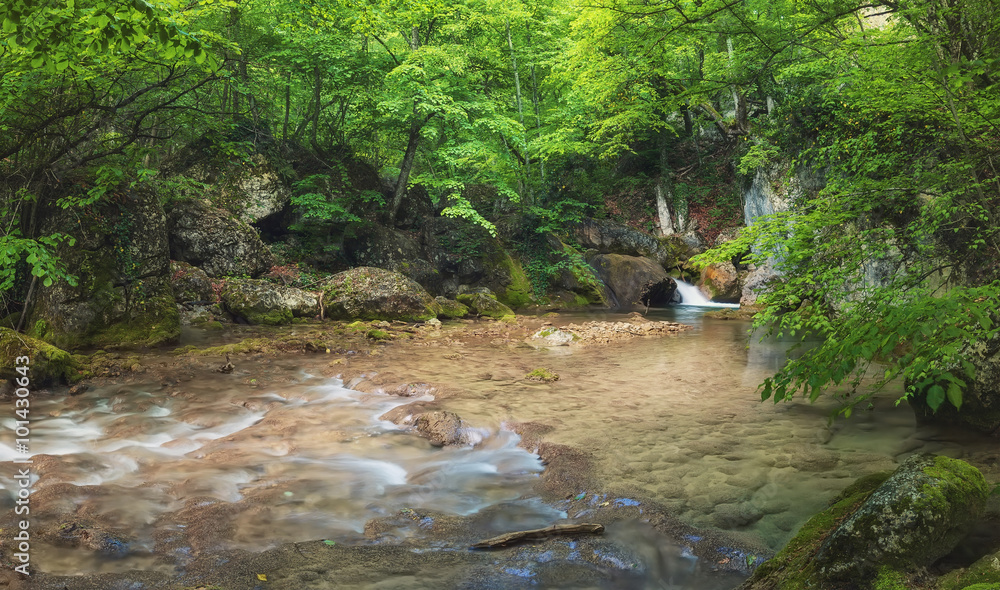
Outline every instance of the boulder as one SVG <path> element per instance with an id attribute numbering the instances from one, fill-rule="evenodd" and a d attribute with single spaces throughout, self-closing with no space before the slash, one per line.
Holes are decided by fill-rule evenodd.
<path id="1" fill-rule="evenodd" d="M 170 264 L 165 214 L 157 195 L 143 189 L 121 190 L 115 200 L 102 201 L 82 210 L 53 208 L 41 212 L 40 234 L 47 235 L 56 232 L 69 233 L 75 240 L 74 246 L 64 241 L 55 252 L 69 270 L 80 278 L 75 286 L 59 280 L 47 288 L 39 284 L 39 294 L 27 324 L 29 334 L 66 349 L 85 347 L 151 346 L 175 340 L 180 334 L 180 324 L 170 282 Z"/>
<path id="2" fill-rule="evenodd" d="M 751 306 L 756 305 L 758 297 L 766 290 L 771 282 L 779 279 L 780 275 L 775 270 L 771 263 L 768 263 L 754 268 L 746 277 L 743 282 L 742 290 L 739 302 L 741 306 Z"/>
<path id="3" fill-rule="evenodd" d="M 741 586 L 741 590 L 815 588 L 821 590 L 831 590 L 847 587 L 872 587 L 877 578 L 896 577 L 926 568 L 951 551 L 965 535 L 972 524 L 983 515 L 989 489 L 983 476 L 977 469 L 960 460 L 928 455 L 913 455 L 891 475 L 869 476 L 861 479 L 839 495 L 832 507 L 809 520 L 779 554 L 759 567 L 752 577 Z"/>
<path id="4" fill-rule="evenodd" d="M 513 316 L 514 312 L 509 307 L 498 301 L 496 297 L 486 289 L 477 292 L 461 294 L 457 298 L 458 302 L 468 307 L 475 314 L 496 319 L 500 319 L 506 316 Z"/>
<path id="5" fill-rule="evenodd" d="M 962 408 L 957 409 L 949 403 L 943 403 L 935 412 L 927 405 L 925 395 L 917 395 L 909 398 L 909 402 L 916 415 L 918 422 L 953 425 L 965 429 L 971 429 L 982 433 L 1000 437 L 1000 336 L 995 336 L 991 339 L 967 344 L 964 353 L 975 368 L 975 376 L 967 384 L 962 393 Z"/>
<path id="6" fill-rule="evenodd" d="M 532 288 L 529 280 L 519 261 L 512 257 L 486 229 L 461 219 L 440 217 L 428 220 L 423 229 L 422 242 L 426 258 L 437 271 L 441 281 L 438 294 L 450 297 L 457 295 L 461 288 L 486 288 L 496 294 L 496 298 L 507 306 L 516 309 L 531 303 Z"/>
<path id="7" fill-rule="evenodd" d="M 629 308 L 640 303 L 640 299 L 644 287 L 651 282 L 655 284 L 669 278 L 663 267 L 648 258 L 615 254 L 599 254 L 590 256 L 587 260 L 595 270 L 598 276 L 611 291 L 614 297 L 616 306 L 620 308 Z"/>
<path id="8" fill-rule="evenodd" d="M 438 316 L 448 319 L 456 319 L 466 317 L 469 313 L 469 308 L 465 305 L 457 301 L 438 296 L 435 301 L 439 309 Z"/>
<path id="9" fill-rule="evenodd" d="M 435 301 L 425 289 L 413 280 L 397 272 L 371 267 L 359 267 L 333 275 L 323 286 L 325 315 L 332 319 L 347 319 L 423 321 L 436 317 L 440 310 Z"/>
<path id="10" fill-rule="evenodd" d="M 662 239 L 658 239 L 650 234 L 610 220 L 601 220 L 587 219 L 576 224 L 572 230 L 572 235 L 580 246 L 585 249 L 592 249 L 602 254 L 616 254 L 630 256 L 646 257 L 654 260 L 665 268 L 675 267 L 681 259 L 686 259 L 690 248 L 683 240 L 672 236 Z"/>
<path id="11" fill-rule="evenodd" d="M 319 297 L 314 293 L 265 281 L 249 279 L 243 280 L 230 279 L 226 281 L 221 294 L 222 301 L 226 310 L 236 317 L 241 318 L 252 324 L 267 325 L 278 325 L 290 323 L 293 317 L 313 317 L 319 315 Z"/>
<path id="12" fill-rule="evenodd" d="M 26 366 L 31 370 L 28 376 L 32 387 L 43 386 L 53 383 L 72 383 L 80 378 L 81 364 L 80 360 L 69 353 L 43 341 L 23 334 L 18 334 L 14 330 L 0 327 L 0 380 L 9 380 L 25 376 L 16 370 L 18 366 L 25 366 L 25 364 L 16 364 L 18 357 L 27 357 L 29 361 Z"/>
<path id="13" fill-rule="evenodd" d="M 433 411 L 420 414 L 416 417 L 414 424 L 417 431 L 428 440 L 432 446 L 446 446 L 466 443 L 466 439 L 463 433 L 463 423 L 460 417 L 455 413 L 446 411 Z"/>
<path id="14" fill-rule="evenodd" d="M 274 266 L 274 259 L 253 228 L 224 210 L 214 207 L 207 200 L 188 200 L 176 203 L 167 218 L 170 253 L 172 259 L 188 263 L 201 268 L 210 277 L 238 276 L 257 277 Z"/>
<path id="15" fill-rule="evenodd" d="M 281 213 L 290 202 L 291 192 L 279 176 L 273 165 L 261 154 L 254 154 L 251 158 L 251 166 L 232 166 L 226 178 L 218 184 L 219 190 L 217 202 L 228 210 L 234 212 L 240 220 L 248 224 L 257 223 L 267 218 Z"/>
<path id="16" fill-rule="evenodd" d="M 711 301 L 725 303 L 738 303 L 741 298 L 741 289 L 739 275 L 733 263 L 728 262 L 713 263 L 706 266 L 702 271 L 698 287 Z"/>
<path id="17" fill-rule="evenodd" d="M 208 302 L 216 300 L 216 296 L 211 279 L 204 271 L 185 262 L 171 261 L 170 265 L 171 273 L 171 285 L 175 300 L 179 303 L 184 303 L 196 301 L 201 302 Z"/>

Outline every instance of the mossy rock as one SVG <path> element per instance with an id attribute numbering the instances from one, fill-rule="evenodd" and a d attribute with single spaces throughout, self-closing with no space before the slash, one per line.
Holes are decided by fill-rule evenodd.
<path id="1" fill-rule="evenodd" d="M 315 294 L 302 290 L 258 280 L 236 280 L 232 279 L 227 281 L 222 290 L 222 302 L 226 309 L 235 316 L 244 318 L 249 323 L 259 325 L 283 325 L 292 323 L 294 317 L 307 317 L 319 314 L 319 300 Z"/>
<path id="2" fill-rule="evenodd" d="M 986 555 L 967 568 L 953 571 L 939 578 L 938 583 L 939 590 L 994 590 L 1000 590 L 1000 551 Z"/>
<path id="3" fill-rule="evenodd" d="M 509 273 L 511 280 L 510 284 L 496 296 L 498 300 L 512 309 L 519 309 L 535 303 L 532 296 L 533 290 L 529 279 L 521 264 L 506 252 L 500 262 L 501 266 Z"/>
<path id="4" fill-rule="evenodd" d="M 16 371 L 16 358 L 24 356 L 28 357 L 30 371 L 28 375 L 32 387 L 46 385 L 54 382 L 61 383 L 73 383 L 83 377 L 83 357 L 71 354 L 41 340 L 17 333 L 11 329 L 0 327 L 0 379 L 14 379 L 23 376 Z"/>
<path id="5" fill-rule="evenodd" d="M 548 369 L 540 367 L 533 370 L 526 375 L 525 378 L 532 381 L 537 381 L 545 383 L 553 382 L 559 380 L 559 375 Z"/>
<path id="6" fill-rule="evenodd" d="M 914 455 L 883 481 L 882 474 L 864 477 L 843 493 L 831 508 L 812 518 L 779 554 L 761 566 L 742 588 L 749 590 L 765 589 L 796 590 L 801 588 L 834 589 L 850 584 L 862 587 L 876 587 L 875 583 L 882 583 L 886 589 L 899 587 L 906 575 L 927 567 L 952 550 L 968 531 L 969 526 L 983 515 L 989 489 L 979 470 L 962 461 L 928 455 Z"/>
<path id="7" fill-rule="evenodd" d="M 436 317 L 441 310 L 434 298 L 416 282 L 400 273 L 372 267 L 358 267 L 335 275 L 323 286 L 326 317 L 337 319 L 394 320 L 422 322 Z"/>
<path id="8" fill-rule="evenodd" d="M 457 319 L 465 317 L 469 314 L 469 308 L 465 305 L 457 301 L 438 296 L 434 299 L 438 306 L 438 317 L 448 319 Z"/>
<path id="9" fill-rule="evenodd" d="M 511 316 L 515 314 L 510 308 L 496 299 L 491 293 L 478 292 L 457 295 L 457 300 L 478 315 L 488 317 L 495 319 L 500 319 L 506 316 Z"/>

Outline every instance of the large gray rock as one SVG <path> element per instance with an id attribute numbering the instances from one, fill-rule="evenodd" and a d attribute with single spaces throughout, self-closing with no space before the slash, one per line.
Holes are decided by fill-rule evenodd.
<path id="1" fill-rule="evenodd" d="M 659 239 L 647 233 L 613 221 L 588 219 L 573 226 L 572 235 L 582 248 L 596 250 L 602 254 L 616 254 L 651 258 L 665 268 L 676 267 L 681 260 L 686 260 L 694 251 L 677 235 Z"/>
<path id="2" fill-rule="evenodd" d="M 165 215 L 158 197 L 150 191 L 138 190 L 123 191 L 118 201 L 98 203 L 84 210 L 53 208 L 42 212 L 40 230 L 42 235 L 58 232 L 70 234 L 76 241 L 72 247 L 65 241 L 56 252 L 67 268 L 79 277 L 76 287 L 60 280 L 47 288 L 39 283 L 39 295 L 30 317 L 28 327 L 31 334 L 63 348 L 74 349 L 83 346 L 152 346 L 178 338 L 180 326 L 170 282 L 170 264 Z"/>
<path id="3" fill-rule="evenodd" d="M 347 319 L 425 321 L 437 316 L 438 306 L 433 297 L 420 285 L 411 279 L 397 272 L 371 267 L 359 267 L 333 275 L 323 286 L 325 315 L 332 319 Z"/>
<path id="4" fill-rule="evenodd" d="M 218 185 L 220 191 L 218 201 L 229 210 L 234 212 L 245 223 L 255 223 L 282 212 L 290 202 L 291 192 L 282 180 L 273 166 L 263 155 L 255 154 L 251 159 L 251 166 L 233 167 L 231 174 L 226 180 Z"/>
<path id="5" fill-rule="evenodd" d="M 278 325 L 290 323 L 293 317 L 313 317 L 319 315 L 319 299 L 316 293 L 259 280 L 237 280 L 231 279 L 226 281 L 221 294 L 223 304 L 226 310 L 236 317 L 241 318 L 252 324 L 269 325 Z"/>
<path id="6" fill-rule="evenodd" d="M 480 316 L 490 317 L 496 319 L 514 315 L 514 313 L 509 307 L 498 301 L 494 294 L 487 289 L 482 289 L 478 291 L 470 293 L 464 293 L 457 296 L 457 301 L 466 306 L 474 313 Z"/>
<path id="7" fill-rule="evenodd" d="M 169 237 L 170 255 L 172 259 L 189 263 L 202 269 L 211 277 L 237 276 L 256 277 L 267 271 L 274 265 L 274 259 L 252 227 L 223 210 L 213 207 L 207 200 L 189 200 L 176 203 L 167 218 Z"/>
<path id="8" fill-rule="evenodd" d="M 654 261 L 647 258 L 614 254 L 599 254 L 589 257 L 588 261 L 595 270 L 598 276 L 610 290 L 614 297 L 616 306 L 620 308 L 628 308 L 639 305 L 643 290 L 648 285 L 662 283 L 669 278 L 665 270 Z"/>
<path id="9" fill-rule="evenodd" d="M 773 281 L 780 280 L 780 276 L 775 270 L 772 264 L 770 262 L 752 269 L 743 282 L 739 303 L 742 306 L 751 306 L 756 305 L 759 296 L 767 290 Z"/>

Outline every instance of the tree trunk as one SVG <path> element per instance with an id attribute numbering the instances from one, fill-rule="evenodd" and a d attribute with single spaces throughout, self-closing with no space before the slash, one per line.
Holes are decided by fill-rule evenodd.
<path id="1" fill-rule="evenodd" d="M 407 146 L 400 169 L 400 173 L 395 187 L 389 220 L 391 225 L 395 222 L 401 203 L 407 190 L 408 178 L 412 169 L 420 139 L 420 132 L 422 125 L 415 118 L 410 127 Z"/>
<path id="2" fill-rule="evenodd" d="M 291 96 L 291 70 L 289 70 L 286 77 L 285 100 L 285 108 L 282 132 L 282 139 L 283 143 L 287 143 L 288 137 L 288 131 L 290 114 Z"/>
<path id="3" fill-rule="evenodd" d="M 670 206 L 674 199 L 673 191 L 672 172 L 669 166 L 667 144 L 667 135 L 665 131 L 661 131 L 659 139 L 659 161 L 660 175 L 655 187 L 658 215 L 661 234 L 665 236 L 676 232 L 672 221 Z"/>

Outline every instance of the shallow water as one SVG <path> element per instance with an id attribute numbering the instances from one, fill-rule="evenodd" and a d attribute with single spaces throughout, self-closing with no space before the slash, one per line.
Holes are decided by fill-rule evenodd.
<path id="1" fill-rule="evenodd" d="M 133 533 L 133 557 L 110 561 L 80 550 L 39 546 L 34 560 L 51 574 L 174 568 L 149 556 L 154 547 L 170 549 L 181 567 L 195 552 L 224 548 L 263 549 L 283 542 L 330 538 L 342 543 L 367 543 L 364 525 L 372 519 L 397 515 L 402 508 L 462 516 L 503 505 L 497 531 L 538 527 L 587 514 L 538 501 L 532 488 L 543 468 L 537 456 L 518 447 L 519 438 L 505 428 L 512 422 L 535 422 L 553 427 L 543 439 L 587 451 L 604 488 L 622 497 L 656 501 L 693 525 L 721 529 L 777 549 L 836 493 L 860 475 L 891 468 L 911 453 L 925 451 L 970 459 L 981 467 L 995 466 L 995 444 L 954 433 L 917 429 L 908 409 L 891 409 L 892 391 L 876 411 L 829 424 L 832 402 L 761 404 L 755 386 L 782 363 L 790 343 L 747 338 L 747 322 L 706 319 L 695 306 L 650 311 L 648 316 L 690 323 L 696 329 L 674 336 L 589 347 L 534 348 L 476 342 L 387 349 L 370 363 L 407 381 L 446 384 L 449 392 L 443 404 L 477 427 L 468 433 L 480 445 L 440 449 L 378 416 L 397 406 L 421 399 L 353 391 L 320 373 L 330 371 L 328 355 L 301 356 L 276 363 L 268 370 L 284 374 L 290 385 L 257 389 L 244 376 L 205 373 L 179 387 L 156 384 L 94 389 L 80 396 L 34 401 L 33 443 L 39 492 L 60 483 L 76 485 L 79 493 L 65 497 L 63 512 L 82 502 L 85 514 Z M 728 588 L 739 582 L 692 575 L 693 556 L 635 522 L 610 527 L 609 534 L 647 566 L 651 587 Z M 561 376 L 555 383 L 525 381 L 525 374 L 542 366 Z M 622 317 L 612 314 L 561 316 L 554 323 Z M 14 450 L 0 444 L 0 460 L 11 460 Z M 241 359 L 240 370 L 251 375 L 259 368 Z M 0 483 L 5 490 L 17 489 L 3 474 Z M 200 527 L 198 535 L 184 536 L 186 527 Z M 419 526 L 396 534 L 421 535 Z"/>

